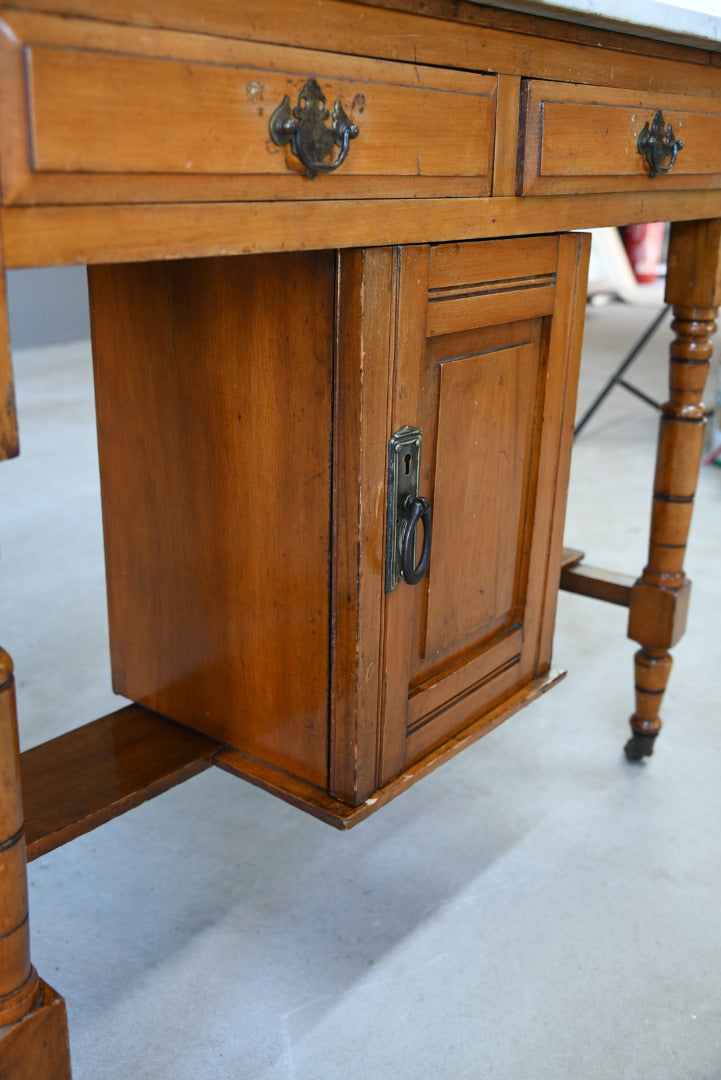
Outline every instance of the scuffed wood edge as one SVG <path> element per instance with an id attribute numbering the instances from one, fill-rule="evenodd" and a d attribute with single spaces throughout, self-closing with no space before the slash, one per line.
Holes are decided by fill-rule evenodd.
<path id="1" fill-rule="evenodd" d="M 223 749 L 213 756 L 213 764 L 267 791 L 324 822 L 344 831 L 356 825 L 473 743 L 558 683 L 566 674 L 564 670 L 555 669 L 532 681 L 498 707 L 483 715 L 474 723 L 436 749 L 357 806 L 353 807 L 329 796 L 326 792 L 229 748 Z"/>

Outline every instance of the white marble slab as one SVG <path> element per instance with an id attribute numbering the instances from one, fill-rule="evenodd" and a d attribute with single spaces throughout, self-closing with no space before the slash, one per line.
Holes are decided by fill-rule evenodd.
<path id="1" fill-rule="evenodd" d="M 649 0 L 476 0 L 492 6 L 580 22 L 584 24 L 682 43 L 701 46 L 721 51 L 721 0 Z"/>

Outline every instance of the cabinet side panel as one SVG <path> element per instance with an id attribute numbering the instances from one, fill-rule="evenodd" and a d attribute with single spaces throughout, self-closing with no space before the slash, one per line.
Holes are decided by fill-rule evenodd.
<path id="1" fill-rule="evenodd" d="M 98 425 L 114 682 L 116 691 L 319 786 L 326 784 L 328 745 L 329 497 L 333 266 L 332 252 L 94 268 L 90 275 Z"/>
<path id="2" fill-rule="evenodd" d="M 574 425 L 586 303 L 591 237 L 589 233 L 565 235 L 559 238 L 558 305 L 552 328 L 549 350 L 551 354 L 550 376 L 555 385 L 550 386 L 546 406 L 550 420 L 549 427 L 558 442 L 545 456 L 545 473 L 538 481 L 553 492 L 545 578 L 541 630 L 533 671 L 538 674 L 548 669 L 551 662 L 553 636 L 561 568 L 563 536 L 574 433 Z M 532 572 L 542 575 L 534 567 Z M 553 356 L 559 357 L 554 365 Z"/>

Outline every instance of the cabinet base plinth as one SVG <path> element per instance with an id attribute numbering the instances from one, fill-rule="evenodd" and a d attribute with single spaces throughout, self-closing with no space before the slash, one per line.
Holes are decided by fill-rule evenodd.
<path id="1" fill-rule="evenodd" d="M 232 749 L 221 750 L 213 759 L 214 764 L 233 774 L 241 777 L 340 830 L 348 829 L 364 820 L 444 762 L 454 756 L 562 680 L 565 676 L 565 670 L 551 669 L 516 692 L 513 696 L 434 750 L 357 806 L 351 806 L 333 797 L 325 791 Z"/>

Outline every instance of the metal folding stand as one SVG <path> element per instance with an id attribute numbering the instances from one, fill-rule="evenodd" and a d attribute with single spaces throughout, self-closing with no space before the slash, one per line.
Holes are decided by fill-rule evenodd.
<path id="1" fill-rule="evenodd" d="M 710 451 L 702 460 L 701 465 L 704 466 L 708 465 L 720 458 L 721 458 L 721 444 Z"/>
<path id="2" fill-rule="evenodd" d="M 632 363 L 661 324 L 670 308 L 670 305 L 665 305 L 639 339 L 575 426 L 574 436 L 577 436 L 596 411 L 615 385 L 619 385 L 656 409 L 660 409 L 660 403 L 626 380 L 623 376 Z"/>

